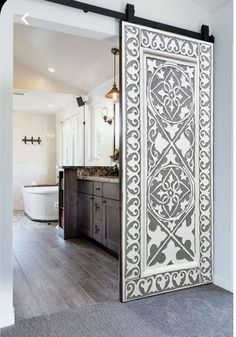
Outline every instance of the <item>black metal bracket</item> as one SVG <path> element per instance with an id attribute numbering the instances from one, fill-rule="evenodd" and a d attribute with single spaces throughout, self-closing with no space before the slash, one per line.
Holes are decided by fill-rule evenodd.
<path id="1" fill-rule="evenodd" d="M 121 21 L 124 21 L 149 27 L 177 34 L 196 39 L 208 42 L 214 43 L 214 36 L 209 34 L 209 26 L 205 25 L 202 25 L 201 32 L 196 32 L 165 24 L 158 22 L 153 21 L 138 17 L 135 16 L 135 7 L 131 4 L 127 4 L 126 7 L 125 13 L 123 13 L 105 8 L 73 0 L 44 0 L 46 1 L 82 10 L 86 13 L 91 12 L 89 13 L 94 13 L 114 18 Z"/>
<path id="2" fill-rule="evenodd" d="M 32 138 L 34 137 L 28 138 L 25 136 L 22 140 L 26 145 L 29 141 L 31 144 L 38 143 L 40 145 L 42 141 L 40 137 L 39 137 L 36 139 Z"/>
<path id="3" fill-rule="evenodd" d="M 210 36 L 209 33 L 209 26 L 205 25 L 202 25 L 201 27 L 201 31 L 202 39 L 203 41 L 210 42 L 214 43 L 214 39 L 215 40 L 213 35 Z"/>
<path id="4" fill-rule="evenodd" d="M 126 16 L 126 15 L 122 13 L 97 6 L 81 2 L 73 0 L 46 0 L 46 1 L 74 8 L 79 9 L 87 13 L 89 12 L 98 14 L 110 17 L 112 17 L 119 20 L 125 20 Z"/>
<path id="5" fill-rule="evenodd" d="M 4 2 L 3 0 L 0 6 L 0 14 L 4 5 L 7 1 L 8 0 L 4 0 Z"/>
<path id="6" fill-rule="evenodd" d="M 135 11 L 134 5 L 130 4 L 128 4 L 127 3 L 125 12 L 126 14 L 126 21 L 132 23 L 134 21 L 134 17 Z"/>

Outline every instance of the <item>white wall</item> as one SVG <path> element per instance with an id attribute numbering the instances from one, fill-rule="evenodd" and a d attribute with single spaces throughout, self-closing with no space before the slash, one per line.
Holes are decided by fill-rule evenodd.
<path id="1" fill-rule="evenodd" d="M 232 147 L 232 124 L 233 119 L 232 96 L 232 83 L 233 79 L 232 56 L 233 26 L 233 4 L 231 2 L 214 12 L 212 16 L 213 19 L 212 24 L 215 36 L 214 55 L 214 255 L 214 279 L 216 284 L 228 290 L 233 291 L 233 234 L 232 211 Z"/>
<path id="2" fill-rule="evenodd" d="M 0 327 L 14 323 L 13 299 L 12 264 L 12 223 L 11 219 L 12 209 L 11 203 L 12 193 L 12 150 L 11 146 L 12 132 L 11 126 L 13 75 L 12 67 L 13 61 L 13 52 L 12 48 L 13 44 L 13 22 L 15 13 L 18 19 L 27 12 L 30 12 L 29 23 L 36 25 L 76 34 L 82 33 L 86 36 L 93 36 L 96 31 L 98 38 L 110 37 L 118 34 L 118 22 L 112 19 L 92 14 L 85 14 L 81 11 L 47 2 L 44 0 L 8 0 L 6 5 L 1 12 L 0 21 L 0 49 L 5 51 L 1 53 L 0 66 L 0 184 L 0 292 L 1 296 L 0 305 Z M 179 1 L 173 0 L 158 1 L 154 0 L 147 2 L 139 0 L 132 1 L 136 8 L 136 15 L 190 29 L 198 32 L 202 23 L 211 25 L 211 16 L 205 11 L 190 0 L 183 0 Z M 107 7 L 116 10 L 124 11 L 126 1 L 96 0 L 90 0 L 91 4 Z M 220 142 L 222 139 L 222 131 L 218 128 L 218 132 L 215 132 L 215 146 L 216 160 L 224 161 L 225 157 L 217 156 L 218 147 L 222 148 Z M 216 171 L 217 180 L 225 179 L 225 172 L 221 170 Z M 221 192 L 218 186 L 215 193 L 216 203 Z M 231 123 L 229 116 L 227 114 L 223 117 L 227 119 L 227 124 Z M 223 217 L 223 226 L 230 226 L 225 224 L 228 218 Z M 215 34 L 217 38 L 220 33 L 216 26 Z M 221 26 L 225 28 L 229 24 L 224 21 Z M 229 210 L 227 205 L 224 215 Z M 224 263 L 228 265 L 228 261 L 224 259 Z M 228 130 L 224 130 L 225 137 Z M 216 254 L 217 260 L 220 254 Z M 226 121 L 222 120 L 223 126 Z M 218 207 L 221 207 L 218 200 Z M 218 76 L 218 81 L 222 81 Z"/>
<path id="3" fill-rule="evenodd" d="M 13 118 L 13 210 L 24 210 L 22 191 L 21 188 L 25 185 L 30 185 L 34 182 L 36 184 L 56 184 L 56 119 L 55 115 L 33 113 L 15 112 Z M 33 137 L 36 138 L 40 137 L 42 141 L 40 145 L 36 143 L 32 145 L 30 142 L 26 144 L 21 140 L 25 137 L 29 138 Z"/>

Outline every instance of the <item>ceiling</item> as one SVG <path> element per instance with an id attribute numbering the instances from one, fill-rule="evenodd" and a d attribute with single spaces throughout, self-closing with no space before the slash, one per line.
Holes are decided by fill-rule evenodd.
<path id="1" fill-rule="evenodd" d="M 49 77 L 53 80 L 59 82 L 71 88 L 75 88 L 87 94 L 96 87 L 112 78 L 113 74 L 113 57 L 111 53 L 111 48 L 118 45 L 117 41 L 103 40 L 99 40 L 67 34 L 19 24 L 15 24 L 14 31 L 14 77 L 17 77 L 21 67 L 27 70 L 27 66 L 30 72 L 34 71 L 42 76 Z M 49 66 L 56 71 L 51 74 L 48 70 Z M 25 88 L 25 82 L 24 87 L 20 87 L 19 79 L 17 82 L 17 88 Z M 29 84 L 29 90 L 31 89 Z"/>
<path id="2" fill-rule="evenodd" d="M 222 6 L 226 3 L 231 1 L 233 0 L 193 0 L 196 4 L 208 11 L 210 13 L 217 9 L 218 8 Z"/>
<path id="3" fill-rule="evenodd" d="M 75 96 L 68 94 L 55 93 L 35 92 L 26 91 L 18 90 L 14 90 L 13 101 L 13 110 L 16 112 L 22 112 L 41 113 L 54 114 L 67 106 L 71 103 L 72 99 L 75 99 Z"/>
<path id="4" fill-rule="evenodd" d="M 87 94 L 99 85 L 111 79 L 113 75 L 113 58 L 110 51 L 112 47 L 118 47 L 118 41 L 95 39 L 53 31 L 21 24 L 15 24 L 14 29 L 14 87 L 20 89 L 37 90 L 72 93 Z M 231 0 L 192 0 L 199 6 L 210 12 L 215 10 Z M 49 66 L 56 71 L 52 74 L 48 70 Z"/>

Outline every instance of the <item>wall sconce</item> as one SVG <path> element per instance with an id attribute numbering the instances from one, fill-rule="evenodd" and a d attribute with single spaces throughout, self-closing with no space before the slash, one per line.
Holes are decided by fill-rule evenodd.
<path id="1" fill-rule="evenodd" d="M 102 117 L 106 123 L 109 123 L 107 124 L 112 125 L 113 120 L 113 116 L 109 116 L 109 109 L 107 107 L 103 107 L 105 108 L 102 108 Z"/>

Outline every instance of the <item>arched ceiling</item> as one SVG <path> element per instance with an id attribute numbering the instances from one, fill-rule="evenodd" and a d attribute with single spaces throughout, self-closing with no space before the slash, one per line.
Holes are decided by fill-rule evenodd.
<path id="1" fill-rule="evenodd" d="M 14 87 L 18 89 L 52 92 L 61 92 L 82 95 L 88 93 L 99 85 L 112 78 L 113 74 L 113 59 L 110 51 L 112 47 L 118 46 L 118 41 L 95 39 L 29 26 L 21 24 L 15 24 L 14 35 Z M 198 6 L 210 13 L 232 0 L 191 0 Z M 54 74 L 48 71 L 49 67 L 55 69 Z"/>

